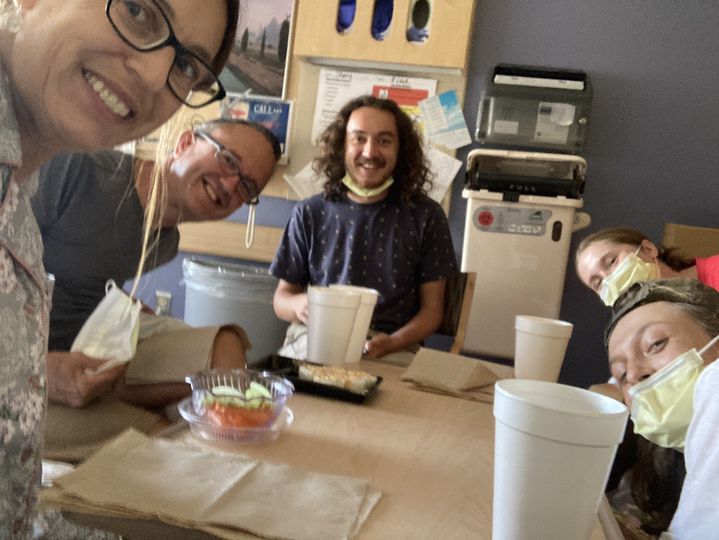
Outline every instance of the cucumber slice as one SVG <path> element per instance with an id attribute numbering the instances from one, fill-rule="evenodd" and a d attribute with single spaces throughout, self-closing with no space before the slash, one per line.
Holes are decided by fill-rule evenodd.
<path id="1" fill-rule="evenodd" d="M 246 396 L 241 391 L 233 387 L 229 386 L 224 386 L 220 385 L 222 386 L 217 386 L 212 388 L 212 394 L 216 396 L 223 396 L 243 398 Z"/>
<path id="2" fill-rule="evenodd" d="M 268 399 L 272 399 L 272 395 L 266 387 L 259 383 L 252 381 L 249 388 L 246 390 L 245 395 L 247 399 L 264 398 Z"/>

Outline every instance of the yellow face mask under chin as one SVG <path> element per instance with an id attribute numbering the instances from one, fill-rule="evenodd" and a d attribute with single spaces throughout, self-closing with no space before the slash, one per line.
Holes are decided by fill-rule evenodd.
<path id="1" fill-rule="evenodd" d="M 719 340 L 718 335 L 699 352 L 693 348 L 678 357 L 645 380 L 633 386 L 628 392 L 632 399 L 631 416 L 634 426 L 634 432 L 662 447 L 675 449 L 683 452 L 687 430 L 692 418 L 694 392 L 697 381 L 704 367 L 702 354 Z"/>
<path id="2" fill-rule="evenodd" d="M 651 263 L 643 260 L 637 255 L 643 246 L 640 246 L 634 254 L 628 254 L 606 278 L 602 281 L 599 292 L 600 299 L 608 306 L 613 306 L 618 297 L 634 283 L 654 280 L 660 277 L 659 267 L 656 262 Z"/>
<path id="3" fill-rule="evenodd" d="M 374 188 L 364 188 L 358 185 L 347 173 L 341 182 L 351 191 L 355 194 L 361 197 L 372 197 L 385 191 L 393 184 L 394 180 L 392 177 L 387 178 L 382 184 Z"/>

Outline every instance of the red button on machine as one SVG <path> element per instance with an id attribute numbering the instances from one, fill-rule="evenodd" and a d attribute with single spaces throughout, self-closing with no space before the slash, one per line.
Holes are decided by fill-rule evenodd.
<path id="1" fill-rule="evenodd" d="M 493 223 L 494 219 L 493 213 L 489 211 L 483 211 L 478 214 L 477 222 L 480 227 L 488 227 Z"/>

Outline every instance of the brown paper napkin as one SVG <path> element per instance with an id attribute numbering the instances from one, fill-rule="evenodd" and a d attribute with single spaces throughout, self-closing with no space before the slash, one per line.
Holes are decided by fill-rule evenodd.
<path id="1" fill-rule="evenodd" d="M 179 526 L 204 530 L 225 538 L 242 537 L 247 531 L 262 537 L 307 539 L 332 538 L 344 539 L 354 537 L 381 496 L 367 481 L 345 477 L 310 473 L 284 465 L 267 463 L 242 456 L 211 451 L 180 442 L 149 438 L 130 429 L 99 451 L 74 471 L 56 481 L 59 490 L 46 493 L 45 500 L 69 510 L 104 513 L 108 515 L 154 518 Z"/>
<path id="2" fill-rule="evenodd" d="M 431 349 L 421 348 L 415 356 L 407 371 L 401 376 L 401 380 L 410 383 L 419 389 L 488 403 L 492 403 L 494 391 L 494 382 L 500 379 L 513 377 L 513 368 L 472 358 Z"/>
<path id="3" fill-rule="evenodd" d="M 145 409 L 130 405 L 111 395 L 106 395 L 99 400 L 83 408 L 75 408 L 51 402 L 48 406 L 44 439 L 43 458 L 77 463 L 83 460 L 129 428 L 135 429 L 148 434 L 162 422 L 162 417 Z"/>

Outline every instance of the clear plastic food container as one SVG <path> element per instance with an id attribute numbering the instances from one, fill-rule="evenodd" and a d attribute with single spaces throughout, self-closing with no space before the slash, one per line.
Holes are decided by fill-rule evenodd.
<path id="1" fill-rule="evenodd" d="M 276 439 L 280 432 L 293 421 L 292 413 L 285 405 L 294 392 L 293 384 L 286 379 L 266 372 L 239 369 L 232 370 L 206 370 L 187 377 L 186 381 L 191 385 L 193 395 L 180 402 L 178 409 L 183 418 L 189 422 L 192 433 L 204 439 L 233 442 L 259 442 Z"/>

